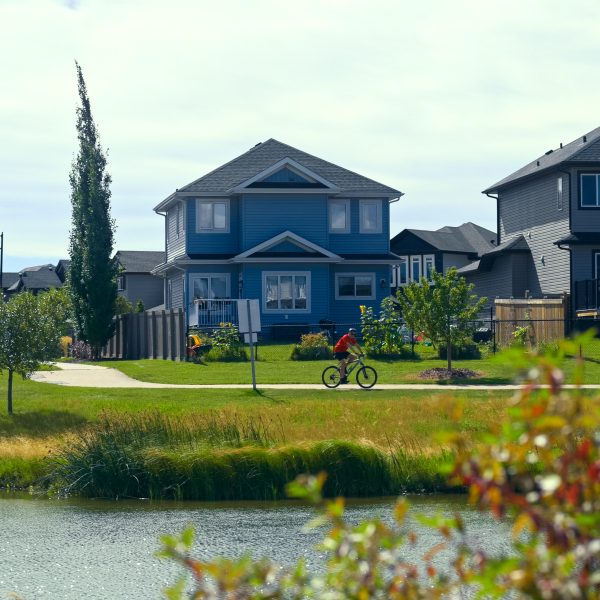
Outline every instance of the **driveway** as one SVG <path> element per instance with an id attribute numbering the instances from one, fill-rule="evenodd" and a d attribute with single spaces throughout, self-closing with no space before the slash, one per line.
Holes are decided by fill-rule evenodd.
<path id="1" fill-rule="evenodd" d="M 153 383 L 132 379 L 116 369 L 95 365 L 72 363 L 54 364 L 56 371 L 37 371 L 32 374 L 31 379 L 38 382 L 65 386 L 103 388 L 160 388 L 183 389 L 252 389 L 251 383 L 245 384 L 175 384 Z M 521 387 L 517 385 L 469 385 L 409 384 L 377 384 L 374 389 L 395 390 L 516 390 Z M 321 384 L 264 384 L 257 381 L 257 386 L 261 389 L 308 389 L 312 390 L 327 389 Z M 339 386 L 336 390 L 361 389 L 356 384 Z M 587 389 L 600 389 L 600 385 L 583 385 Z M 576 387 L 567 385 L 566 389 Z"/>

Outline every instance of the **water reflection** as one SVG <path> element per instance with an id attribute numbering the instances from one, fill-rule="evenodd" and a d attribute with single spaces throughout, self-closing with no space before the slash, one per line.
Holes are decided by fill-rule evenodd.
<path id="1" fill-rule="evenodd" d="M 176 580 L 181 573 L 179 567 L 155 558 L 159 535 L 177 533 L 191 523 L 197 530 L 196 555 L 205 558 L 221 555 L 236 557 L 248 552 L 256 558 L 269 555 L 282 564 L 292 564 L 302 555 L 311 567 L 318 570 L 323 562 L 323 555 L 314 548 L 323 535 L 318 531 L 304 532 L 302 528 L 314 514 L 310 507 L 292 503 L 191 503 L 125 501 L 117 502 L 81 500 L 48 500 L 0 493 L 0 521 L 3 527 L 0 542 L 0 598 L 13 591 L 30 600 L 41 598 L 58 598 L 66 600 L 117 598 L 121 599 L 160 598 L 162 589 Z M 449 496 L 411 497 L 412 511 L 426 514 L 462 512 L 472 544 L 500 554 L 509 550 L 508 529 L 487 516 L 465 508 L 463 497 Z M 347 513 L 350 521 L 355 522 L 378 515 L 391 523 L 394 498 L 350 502 Z M 409 525 L 418 535 L 418 547 L 411 550 L 411 560 L 415 559 L 440 540 L 437 535 L 413 522 Z M 440 565 L 447 562 L 448 553 L 437 558 Z"/>

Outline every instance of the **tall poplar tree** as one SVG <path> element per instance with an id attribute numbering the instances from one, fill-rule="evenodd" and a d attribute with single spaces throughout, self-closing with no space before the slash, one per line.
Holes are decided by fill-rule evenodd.
<path id="1" fill-rule="evenodd" d="M 114 331 L 113 317 L 115 312 L 117 264 L 111 259 L 115 226 L 114 220 L 110 217 L 110 189 L 111 177 L 106 171 L 106 158 L 98 139 L 98 135 L 92 115 L 86 87 L 80 65 L 76 63 L 79 96 L 81 105 L 77 109 L 76 129 L 78 134 L 79 150 L 73 162 L 70 176 L 72 211 L 72 223 L 70 235 L 70 255 L 71 263 L 68 276 L 69 288 L 72 299 L 75 324 L 79 338 L 91 345 L 94 357 L 98 358 L 102 347 L 110 338 Z"/>

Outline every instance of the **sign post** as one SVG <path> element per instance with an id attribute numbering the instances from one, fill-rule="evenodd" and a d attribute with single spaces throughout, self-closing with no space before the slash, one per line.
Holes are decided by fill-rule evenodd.
<path id="1" fill-rule="evenodd" d="M 252 374 L 252 382 L 253 390 L 256 391 L 255 357 L 254 348 L 254 344 L 257 340 L 257 333 L 261 331 L 260 315 L 259 304 L 258 300 L 238 300 L 238 314 L 239 332 L 244 334 L 245 341 L 249 344 Z"/>

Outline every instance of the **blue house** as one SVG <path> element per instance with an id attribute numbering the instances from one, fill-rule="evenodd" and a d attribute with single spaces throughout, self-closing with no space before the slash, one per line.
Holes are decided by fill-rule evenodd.
<path id="1" fill-rule="evenodd" d="M 357 323 L 361 304 L 376 306 L 390 293 L 391 265 L 398 263 L 398 257 L 390 253 L 389 205 L 401 197 L 401 192 L 270 138 L 222 166 L 177 190 L 153 209 L 165 217 L 166 260 L 152 272 L 165 278 L 165 308 L 184 308 L 190 326 L 212 325 L 235 319 L 232 298 L 259 299 L 263 327 L 278 324 L 316 324 L 325 319 L 341 324 Z"/>

